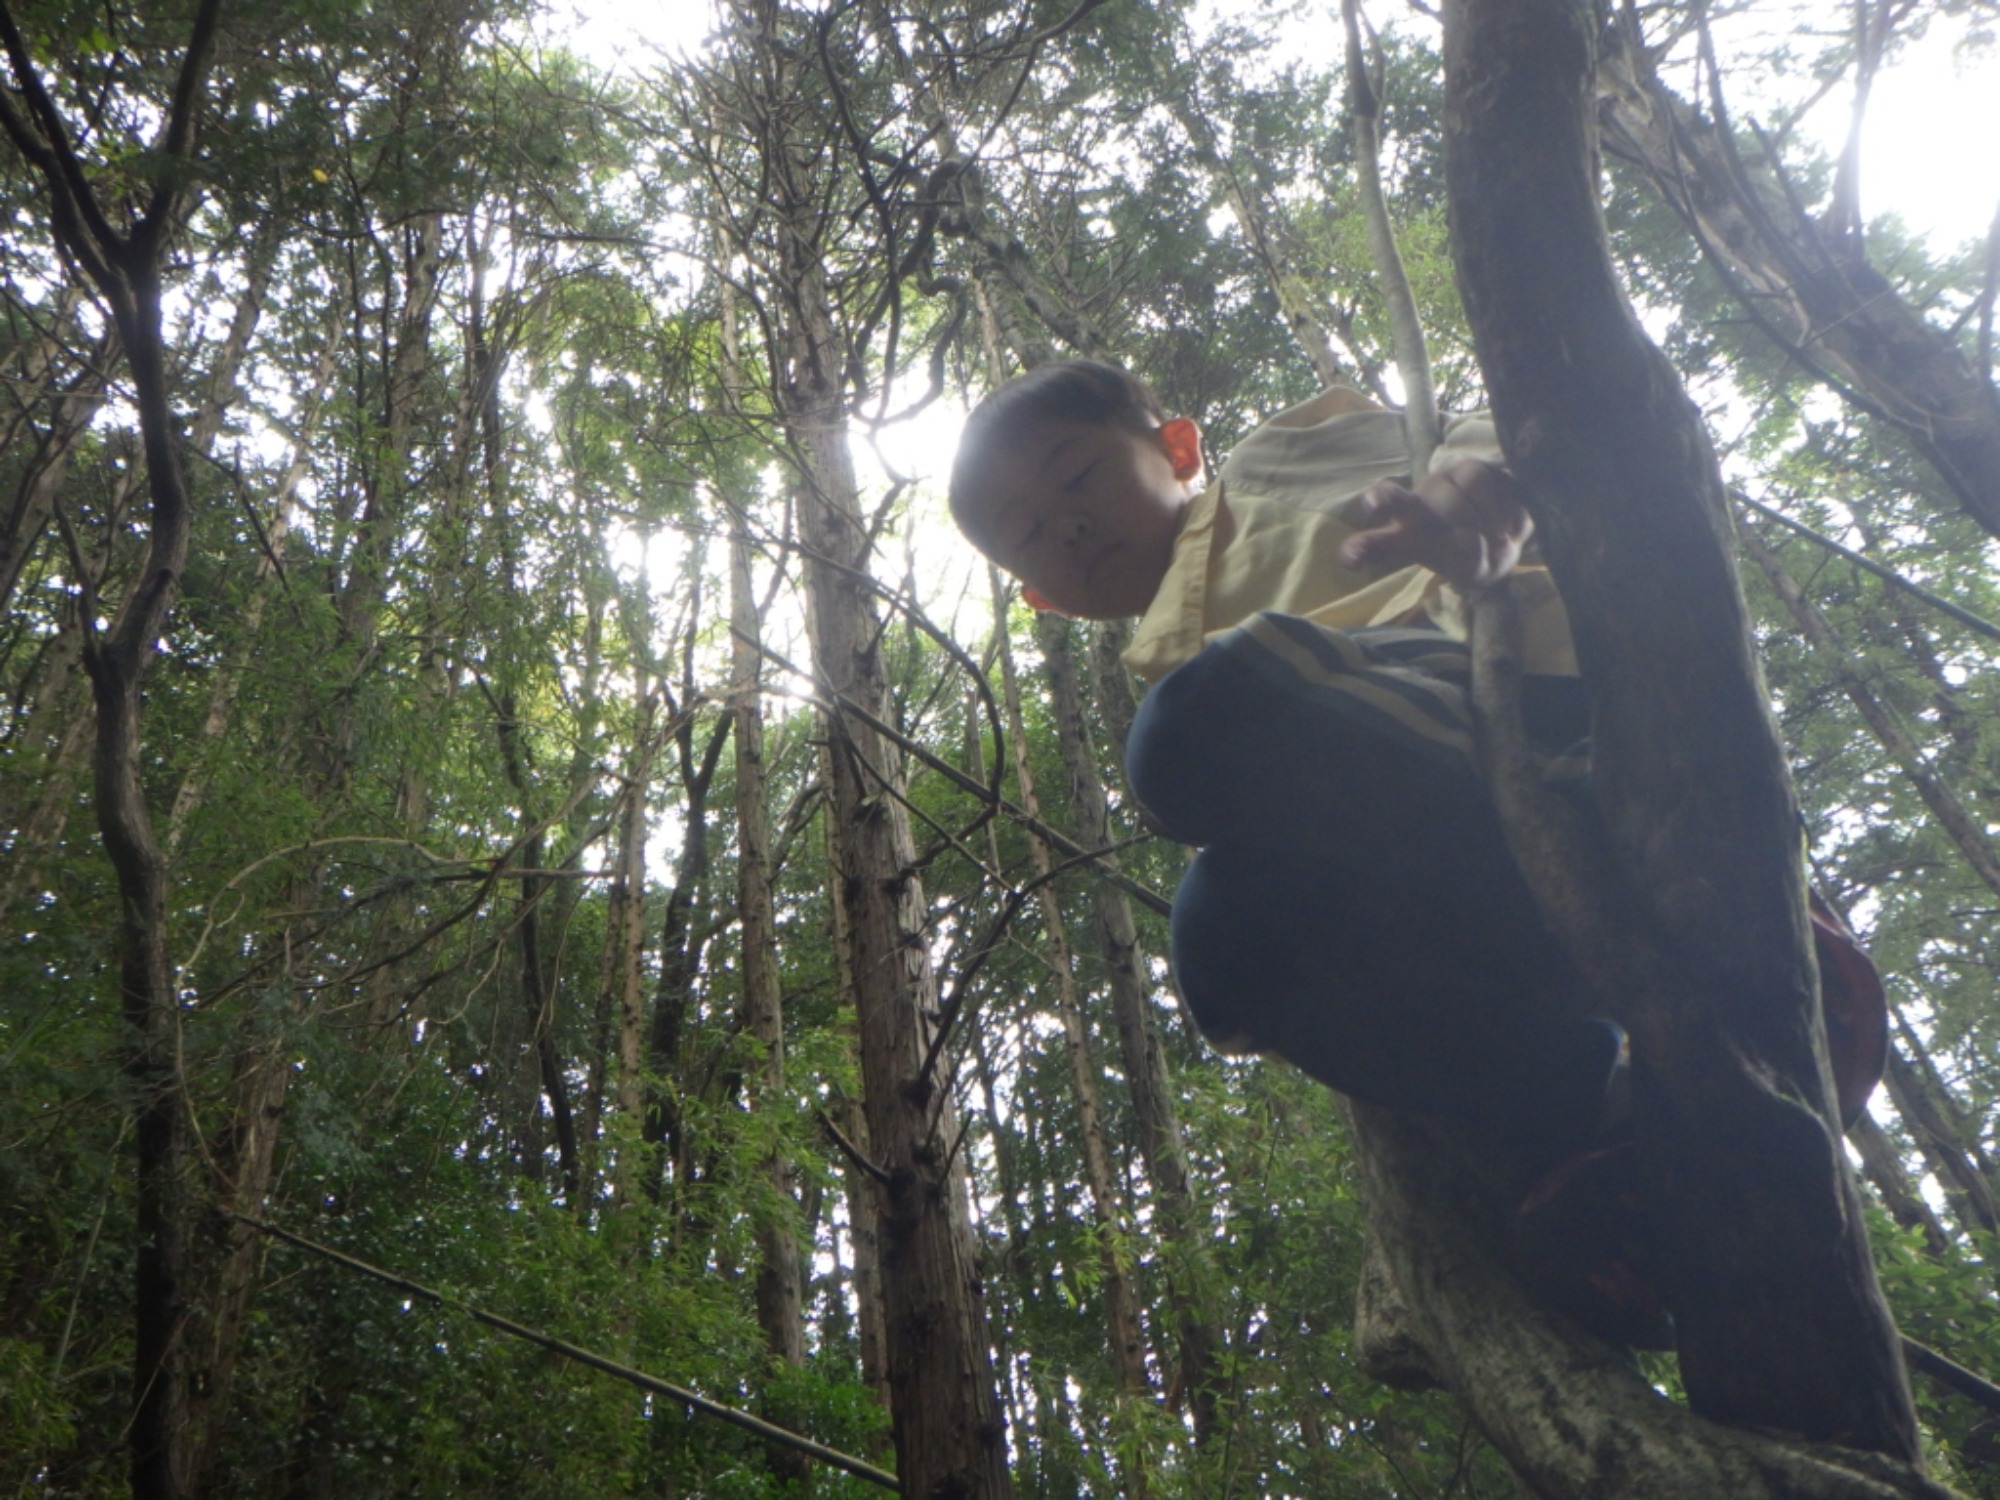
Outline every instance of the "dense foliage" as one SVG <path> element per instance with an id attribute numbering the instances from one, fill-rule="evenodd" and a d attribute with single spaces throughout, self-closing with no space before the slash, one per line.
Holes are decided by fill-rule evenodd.
<path id="1" fill-rule="evenodd" d="M 777 1449 L 246 1229 L 258 1216 L 858 1455 L 893 1466 L 856 1006 L 828 822 L 842 714 L 812 656 L 799 513 L 825 471 L 805 455 L 786 337 L 798 320 L 773 176 L 803 174 L 834 380 L 868 534 L 852 556 L 878 608 L 892 755 L 874 797 L 909 820 L 943 1032 L 944 1137 L 964 1178 L 1015 1487 L 1025 1495 L 1501 1496 L 1513 1483 L 1448 1396 L 1393 1393 L 1358 1372 L 1348 1330 L 1363 1230 L 1336 1101 L 1283 1065 L 1209 1055 L 1171 998 L 1158 907 L 1036 839 L 1018 809 L 1115 858 L 1128 885 L 1170 892 L 1183 852 L 1143 835 L 1116 767 L 1135 686 L 1116 663 L 1117 629 L 1032 621 L 948 535 L 935 437 L 994 378 L 1056 350 L 1115 354 L 1203 424 L 1214 452 L 1330 377 L 1396 395 L 1387 324 L 1360 230 L 1339 46 L 1317 15 L 1132 5 L 725 5 L 685 52 L 592 61 L 515 0 L 285 1 L 223 10 L 186 163 L 159 149 L 197 7 L 9 3 L 12 100 L 31 57 L 107 217 L 136 223 L 164 173 L 187 177 L 162 260 L 166 368 L 192 530 L 177 597 L 144 679 L 138 774 L 163 862 L 188 1244 L 182 1318 L 194 1487 L 214 1495 L 804 1495 L 809 1482 Z M 2000 877 L 1994 549 L 1913 443 L 1759 324 L 1630 164 L 1612 157 L 1606 206 L 1622 268 L 1726 447 L 1771 688 L 1798 769 L 1815 879 L 1872 943 L 1896 1006 L 1891 1077 L 1854 1147 L 1879 1198 L 1878 1259 L 1904 1329 L 1971 1367 L 2000 1371 L 1993 1293 Z M 123 1493 L 141 1239 L 130 1006 L 120 1007 L 121 895 L 97 820 L 91 653 L 146 578 L 151 507 L 137 398 L 108 309 L 52 238 L 48 181 L 13 150 L 0 154 L 0 987 L 0 1484 L 23 1495 Z M 1434 33 L 1412 14 L 1377 41 L 1389 187 L 1446 407 L 1481 399 L 1445 245 Z M 1839 187 L 1785 112 L 1886 62 L 1927 27 L 1982 56 L 1995 14 L 1985 3 L 1896 6 L 1900 36 L 1788 25 L 1822 8 L 1768 0 L 1714 82 L 1757 77 L 1765 143 L 1809 202 Z M 1885 224 L 1868 246 L 1885 282 L 1990 376 L 1994 249 L 1926 245 Z M 1970 1492 L 2000 1494 L 1996 1420 L 1926 1384 L 1918 1401 L 1941 1472 Z M 781 1042 L 760 1034 L 742 939 L 748 860 L 768 882 Z M 1673 85 L 1707 90 L 1688 14 L 1642 6 Z M 732 622 L 731 544 L 747 552 L 756 681 Z M 790 1302 L 759 1280 L 779 1238 L 803 1267 Z M 814 1495 L 874 1494 L 863 1480 L 819 1470 Z M 777 110 L 769 78 L 791 78 L 802 113 Z"/>

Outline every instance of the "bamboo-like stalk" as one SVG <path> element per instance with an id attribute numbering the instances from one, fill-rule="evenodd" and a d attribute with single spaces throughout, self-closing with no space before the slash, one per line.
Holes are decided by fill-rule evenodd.
<path id="1" fill-rule="evenodd" d="M 1349 114 L 1357 157 L 1357 182 L 1368 246 L 1389 318 L 1395 362 L 1404 388 L 1404 418 L 1414 477 L 1422 477 L 1442 436 L 1426 343 L 1412 288 L 1399 250 L 1382 181 L 1380 146 L 1380 97 L 1363 49 L 1359 0 L 1342 0 L 1341 8 L 1346 40 L 1346 67 L 1349 89 Z"/>

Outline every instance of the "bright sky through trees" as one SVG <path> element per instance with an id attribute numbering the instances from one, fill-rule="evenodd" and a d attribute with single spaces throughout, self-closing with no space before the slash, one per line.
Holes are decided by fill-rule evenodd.
<path id="1" fill-rule="evenodd" d="M 1917 233 L 1951 246 L 1983 233 L 2000 207 L 2000 134 L 2000 49 L 1971 22 L 1940 19 L 1926 33 L 1907 43 L 1874 83 L 1864 147 L 1863 196 L 1868 214 L 1897 213 Z M 545 34 L 609 66 L 643 68 L 662 55 L 682 55 L 698 48 L 713 24 L 708 0 L 585 0 L 553 9 Z M 1848 96 L 1836 90 L 1816 105 L 1804 123 L 1829 152 L 1837 149 L 1847 127 Z M 1292 22 L 1308 46 L 1337 44 L 1337 12 L 1331 5 L 1308 8 L 1325 14 L 1299 14 Z M 1775 79 L 1771 90 L 1775 99 L 1802 80 Z"/>
<path id="2" fill-rule="evenodd" d="M 1970 22 L 1939 18 L 1924 33 L 1907 42 L 1874 82 L 1864 138 L 1862 197 L 1864 214 L 1896 214 L 1916 233 L 1944 249 L 1981 236 L 2000 209 L 2000 151 L 1985 148 L 2000 139 L 2000 50 Z M 913 502 L 911 546 L 932 607 L 949 617 L 955 600 L 984 593 L 983 573 L 942 516 L 941 490 L 964 413 L 949 397 L 855 445 L 861 471 L 880 475 L 885 465 L 923 485 Z M 701 50 L 715 23 L 708 0 L 574 0 L 553 8 L 543 24 L 547 41 L 576 49 L 602 66 L 639 72 Z M 1339 20 L 1335 5 L 1297 7 L 1285 28 L 1298 42 L 1287 57 L 1339 47 Z M 1850 94 L 1837 88 L 1817 101 L 1800 123 L 1830 157 L 1839 150 L 1848 125 Z M 1794 106 L 1810 80 L 1778 74 L 1765 90 L 1772 109 Z M 1747 80 L 1733 79 L 1743 108 L 1764 107 Z M 1385 8 L 1380 20 L 1430 27 L 1431 21 Z M 1718 25 L 1723 47 L 1729 46 L 1729 17 Z M 1210 10 L 1209 24 L 1228 19 Z"/>

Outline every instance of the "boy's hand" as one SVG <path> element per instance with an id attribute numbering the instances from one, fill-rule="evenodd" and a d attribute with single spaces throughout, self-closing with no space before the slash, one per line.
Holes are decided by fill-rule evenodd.
<path id="1" fill-rule="evenodd" d="M 1464 591 L 1499 582 L 1513 570 L 1534 527 L 1525 505 L 1526 488 L 1507 469 L 1481 460 L 1467 459 L 1425 476 L 1412 488 L 1393 481 L 1380 481 L 1363 495 L 1359 510 L 1369 525 L 1343 543 L 1342 558 L 1351 566 L 1392 570 L 1415 563 L 1431 569 Z"/>

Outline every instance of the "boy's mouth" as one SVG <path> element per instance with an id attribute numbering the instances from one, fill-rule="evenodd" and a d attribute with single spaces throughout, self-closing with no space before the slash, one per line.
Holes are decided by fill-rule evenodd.
<path id="1" fill-rule="evenodd" d="M 1104 565 L 1121 547 L 1121 543 L 1115 541 L 1108 543 L 1093 556 L 1086 565 L 1084 577 L 1087 584 L 1095 582 L 1100 571 Z"/>

